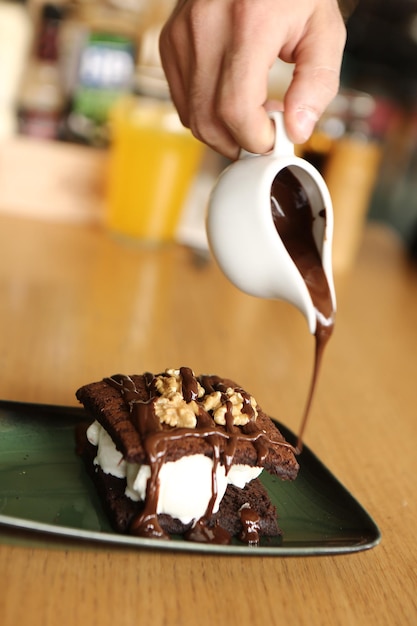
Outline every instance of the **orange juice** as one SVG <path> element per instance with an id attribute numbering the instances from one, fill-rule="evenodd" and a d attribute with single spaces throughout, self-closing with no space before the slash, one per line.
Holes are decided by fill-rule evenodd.
<path id="1" fill-rule="evenodd" d="M 129 97 L 118 102 L 112 113 L 113 140 L 111 149 L 106 218 L 106 225 L 109 231 L 126 237 L 152 242 L 161 242 L 173 240 L 187 193 L 198 169 L 204 148 L 181 123 L 175 110 L 170 102 Z"/>

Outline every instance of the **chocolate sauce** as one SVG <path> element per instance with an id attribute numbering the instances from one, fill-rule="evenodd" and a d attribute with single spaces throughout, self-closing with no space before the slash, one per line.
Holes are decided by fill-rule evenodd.
<path id="1" fill-rule="evenodd" d="M 324 349 L 333 331 L 335 314 L 331 292 L 323 266 L 320 252 L 313 235 L 314 218 L 310 202 L 305 190 L 298 179 L 288 168 L 283 168 L 275 178 L 271 190 L 271 209 L 274 223 L 283 243 L 298 269 L 305 282 L 308 289 L 316 312 L 315 355 L 313 372 L 311 384 L 297 442 L 297 450 L 301 451 L 304 432 L 306 427 L 316 386 Z M 318 214 L 318 219 L 326 219 L 326 214 L 324 206 Z"/>
<path id="2" fill-rule="evenodd" d="M 244 542 L 250 545 L 258 545 L 260 538 L 260 517 L 258 513 L 253 509 L 249 507 L 242 507 L 240 511 L 240 517 L 242 525 L 242 530 L 239 539 Z"/>
<path id="3" fill-rule="evenodd" d="M 230 533 L 219 525 L 208 526 L 206 518 L 200 518 L 193 526 L 190 530 L 186 532 L 184 536 L 187 540 L 196 542 L 226 545 L 231 543 L 231 537 Z"/>
<path id="4" fill-rule="evenodd" d="M 205 513 L 201 519 L 197 520 L 192 529 L 186 534 L 188 540 L 218 543 L 230 542 L 231 538 L 223 528 L 209 525 L 217 497 L 217 489 L 216 470 L 219 463 L 224 465 L 227 472 L 233 462 L 235 452 L 238 441 L 247 441 L 253 444 L 257 452 L 257 461 L 260 466 L 267 455 L 270 446 L 281 446 L 296 451 L 288 442 L 270 439 L 256 423 L 254 410 L 250 403 L 250 395 L 245 394 L 244 406 L 251 405 L 251 411 L 247 410 L 251 420 L 243 427 L 233 426 L 231 403 L 226 412 L 226 428 L 220 428 L 198 400 L 198 383 L 204 388 L 206 395 L 218 390 L 226 398 L 226 387 L 219 377 L 213 376 L 202 376 L 197 380 L 189 368 L 180 368 L 183 397 L 194 399 L 198 407 L 196 428 L 176 427 L 163 427 L 155 412 L 155 402 L 159 396 L 156 390 L 155 377 L 149 373 L 145 374 L 146 389 L 149 397 L 144 401 L 133 380 L 128 376 L 118 374 L 104 380 L 119 391 L 129 409 L 131 422 L 139 434 L 151 472 L 147 485 L 144 510 L 133 521 L 130 529 L 131 533 L 139 536 L 167 538 L 158 521 L 157 510 L 159 491 L 159 472 L 164 462 L 169 444 L 175 441 L 190 437 L 206 440 L 212 448 L 213 467 L 212 472 L 212 494 Z M 239 387 L 234 390 L 243 393 Z"/>

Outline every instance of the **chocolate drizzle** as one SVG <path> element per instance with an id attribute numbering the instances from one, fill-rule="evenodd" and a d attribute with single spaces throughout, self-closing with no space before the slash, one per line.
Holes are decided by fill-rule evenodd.
<path id="1" fill-rule="evenodd" d="M 243 399 L 243 409 L 250 419 L 246 425 L 239 427 L 233 424 L 232 405 L 227 395 L 227 388 L 218 376 L 202 376 L 197 379 L 191 369 L 182 367 L 180 371 L 183 398 L 188 402 L 192 401 L 197 405 L 196 427 L 173 427 L 162 425 L 155 411 L 155 403 L 160 395 L 156 388 L 155 377 L 149 373 L 144 374 L 148 398 L 144 400 L 143 395 L 139 393 L 133 380 L 129 376 L 118 374 L 103 380 L 119 391 L 129 411 L 131 422 L 139 434 L 151 472 L 147 485 L 144 509 L 132 522 L 130 530 L 132 534 L 150 537 L 168 538 L 158 522 L 157 508 L 159 491 L 159 473 L 166 456 L 168 446 L 178 440 L 190 437 L 203 439 L 211 446 L 213 463 L 212 476 L 212 494 L 205 513 L 188 532 L 186 538 L 192 541 L 223 543 L 230 542 L 231 538 L 225 530 L 210 523 L 218 493 L 216 475 L 216 470 L 219 464 L 223 464 L 228 472 L 233 462 L 238 441 L 248 441 L 256 448 L 258 465 L 262 465 L 270 446 L 281 446 L 296 451 L 291 445 L 284 441 L 270 439 L 256 423 L 256 414 L 251 404 L 249 395 L 238 387 L 234 390 L 240 393 Z M 225 427 L 219 427 L 209 412 L 205 410 L 198 396 L 199 384 L 207 394 L 219 391 L 226 406 Z"/>
<path id="2" fill-rule="evenodd" d="M 316 327 L 315 338 L 316 344 L 314 366 L 311 384 L 297 442 L 297 452 L 302 450 L 302 441 L 309 415 L 316 386 L 323 353 L 326 345 L 333 331 L 335 314 L 332 297 L 320 254 L 313 233 L 314 218 L 310 202 L 305 190 L 298 179 L 288 168 L 283 168 L 275 178 L 271 190 L 271 208 L 273 220 L 281 239 L 303 278 L 309 291 L 316 313 Z M 326 212 L 323 207 L 318 214 L 319 219 L 326 219 Z"/>
<path id="3" fill-rule="evenodd" d="M 260 535 L 260 518 L 257 512 L 251 508 L 245 506 L 240 509 L 240 517 L 242 525 L 242 530 L 240 536 L 239 535 L 240 540 L 251 545 L 256 545 L 259 543 Z"/>

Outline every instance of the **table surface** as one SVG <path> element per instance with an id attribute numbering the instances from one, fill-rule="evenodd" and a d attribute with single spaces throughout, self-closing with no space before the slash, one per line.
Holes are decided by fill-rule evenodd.
<path id="1" fill-rule="evenodd" d="M 382 543 L 371 550 L 348 555 L 299 557 L 252 557 L 175 553 L 86 545 L 0 545 L 0 613 L 2 626 L 128 625 L 135 624 L 163 625 L 264 624 L 362 624 L 413 625 L 417 616 L 417 550 L 415 536 L 417 513 L 417 465 L 416 444 L 417 270 L 408 263 L 396 238 L 382 227 L 368 227 L 356 266 L 345 276 L 336 276 L 338 307 L 336 330 L 326 352 L 306 438 L 308 445 L 372 515 L 382 531 Z M 1 215 L 0 220 L 0 398 L 34 402 L 76 405 L 74 392 L 80 385 L 116 372 L 131 373 L 189 365 L 197 373 L 218 373 L 235 379 L 255 396 L 263 408 L 295 431 L 298 427 L 312 371 L 314 343 L 301 314 L 288 304 L 251 298 L 230 285 L 212 262 L 207 262 L 187 249 L 175 246 L 147 249 L 114 241 L 97 228 L 32 221 Z"/>

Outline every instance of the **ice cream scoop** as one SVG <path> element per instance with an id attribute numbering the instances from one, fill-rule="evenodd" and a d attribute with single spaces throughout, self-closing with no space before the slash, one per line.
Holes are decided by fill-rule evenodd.
<path id="1" fill-rule="evenodd" d="M 275 124 L 275 142 L 272 151 L 265 155 L 255 155 L 242 150 L 238 160 L 224 170 L 215 185 L 210 196 L 207 219 L 207 232 L 210 248 L 221 269 L 231 282 L 248 294 L 264 298 L 280 299 L 290 302 L 302 312 L 307 320 L 310 332 L 314 335 L 317 325 L 317 307 L 313 302 L 306 275 L 300 271 L 300 265 L 291 253 L 291 249 L 277 227 L 280 213 L 288 221 L 280 206 L 280 198 L 273 198 L 273 184 L 284 170 L 297 180 L 298 188 L 287 193 L 286 203 L 294 202 L 293 215 L 298 216 L 301 195 L 307 199 L 311 218 L 308 226 L 319 255 L 318 263 L 322 266 L 329 288 L 333 311 L 335 307 L 335 298 L 331 252 L 333 229 L 333 210 L 329 191 L 323 178 L 314 166 L 294 154 L 294 146 L 286 134 L 282 112 L 274 112 L 270 114 Z"/>

